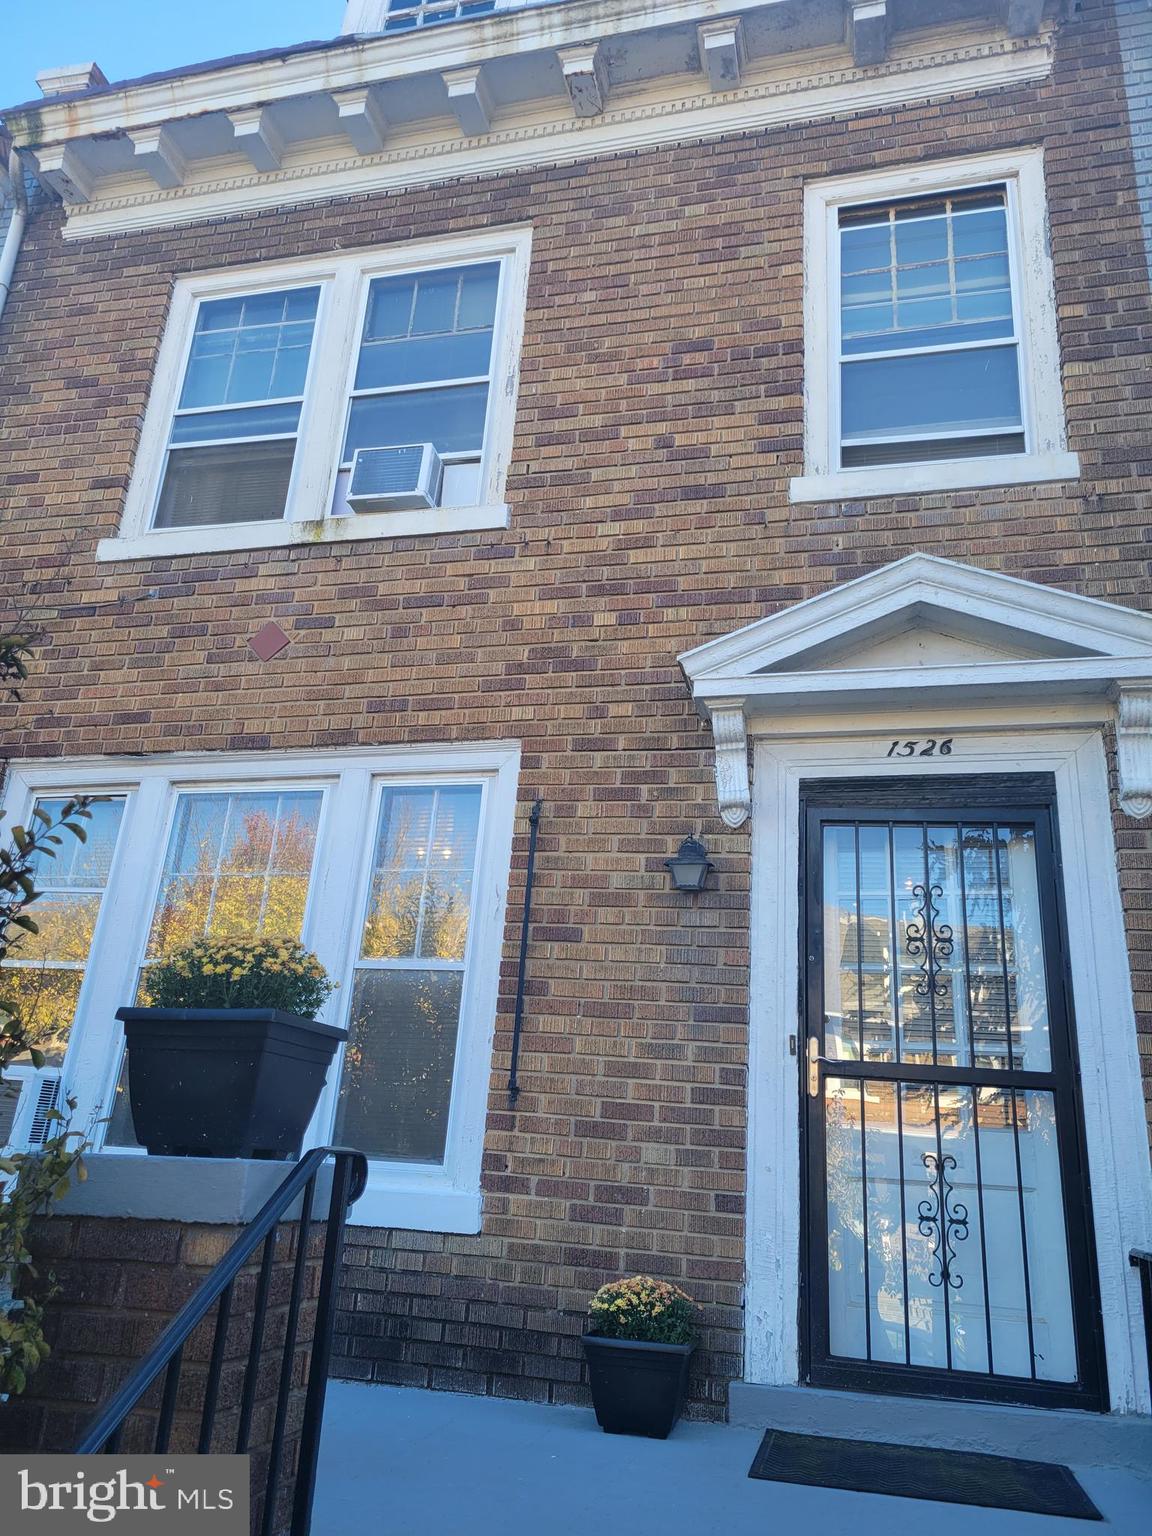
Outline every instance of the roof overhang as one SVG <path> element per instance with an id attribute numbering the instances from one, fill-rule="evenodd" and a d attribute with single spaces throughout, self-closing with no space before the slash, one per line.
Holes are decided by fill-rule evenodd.
<path id="1" fill-rule="evenodd" d="M 729 826 L 740 826 L 751 812 L 746 739 L 750 731 L 771 731 L 798 715 L 845 716 L 967 706 L 1019 707 L 1045 701 L 1096 700 L 1100 719 L 1116 720 L 1121 807 L 1134 817 L 1152 815 L 1152 615 L 1051 587 L 918 553 L 691 650 L 679 658 L 699 710 L 713 725 L 721 815 Z"/>
<path id="2" fill-rule="evenodd" d="M 531 164 L 814 116 L 872 104 L 885 105 L 1041 77 L 1050 70 L 1052 19 L 1065 0 L 1017 0 L 673 0 L 551 0 L 410 32 L 352 36 L 249 55 L 50 97 L 10 109 L 3 116 L 17 146 L 32 153 L 42 180 L 62 197 L 79 234 L 165 223 L 241 209 L 429 180 L 517 164 Z"/>

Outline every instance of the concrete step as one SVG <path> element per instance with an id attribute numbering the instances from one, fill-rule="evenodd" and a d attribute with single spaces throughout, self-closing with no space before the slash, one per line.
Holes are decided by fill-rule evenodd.
<path id="1" fill-rule="evenodd" d="M 982 1452 L 1026 1459 L 1123 1469 L 1146 1475 L 1152 1470 L 1152 1418 L 847 1392 L 795 1386 L 783 1387 L 737 1382 L 730 1387 L 729 1416 L 731 1424 L 761 1430 L 768 1428 L 902 1444 Z"/>

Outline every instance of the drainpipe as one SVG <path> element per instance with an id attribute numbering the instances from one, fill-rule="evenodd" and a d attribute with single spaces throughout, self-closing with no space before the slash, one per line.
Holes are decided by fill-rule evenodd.
<path id="1" fill-rule="evenodd" d="M 2 316 L 10 291 L 13 273 L 27 221 L 27 197 L 19 151 L 13 146 L 10 150 L 7 170 L 0 169 L 0 193 L 6 200 L 10 189 L 13 206 L 0 253 L 0 316 Z"/>

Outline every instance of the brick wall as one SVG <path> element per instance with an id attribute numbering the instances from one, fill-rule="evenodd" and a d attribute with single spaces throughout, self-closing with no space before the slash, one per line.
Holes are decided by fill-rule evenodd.
<path id="1" fill-rule="evenodd" d="M 26 1392 L 0 1406 L 0 1451 L 68 1452 L 96 1411 L 104 1405 L 240 1234 L 241 1227 L 135 1219 L 56 1216 L 34 1222 L 28 1243 L 39 1268 L 38 1292 L 55 1291 L 46 1312 L 45 1333 L 53 1353 L 31 1378 Z M 299 1223 L 283 1223 L 278 1229 L 255 1386 L 250 1436 L 254 1531 L 259 1528 L 280 1378 Z M 261 1252 L 234 1280 L 211 1449 L 223 1453 L 234 1452 L 253 1329 L 254 1305 Z M 294 1485 L 293 1475 L 309 1362 L 324 1229 L 313 1227 L 297 1327 L 275 1532 L 287 1531 Z M 213 1311 L 185 1346 L 170 1448 L 176 1454 L 196 1451 L 216 1316 Z M 153 1450 L 162 1384 L 158 1381 L 126 1423 L 120 1449 L 127 1454 Z"/>
<path id="2" fill-rule="evenodd" d="M 726 831 L 716 816 L 709 743 L 674 660 L 679 651 L 917 549 L 1152 610 L 1148 401 L 1149 290 L 1115 29 L 1103 0 L 1089 0 L 1060 45 L 1053 79 L 987 94 L 549 168 L 122 236 L 62 243 L 57 209 L 36 209 L 4 328 L 0 407 L 14 444 L 0 478 L 7 501 L 7 539 L 50 617 L 51 646 L 11 736 L 17 755 L 293 748 L 518 738 L 525 752 L 485 1157 L 485 1231 L 476 1239 L 358 1229 L 351 1238 L 341 1372 L 361 1377 L 568 1400 L 580 1395 L 574 1338 L 589 1290 L 618 1272 L 644 1269 L 680 1281 L 708 1306 L 709 1332 L 694 1384 L 694 1412 L 717 1416 L 741 1355 L 749 863 L 748 830 Z M 531 221 L 534 244 L 507 531 L 95 566 L 93 544 L 117 529 L 173 277 L 178 273 Z M 1082 457 L 1082 482 L 792 507 L 786 482 L 802 468 L 802 194 L 805 179 L 1039 142 L 1045 149 L 1070 445 Z M 1120 819 L 1117 834 L 1145 1061 L 1152 1055 L 1152 840 L 1146 825 Z M 520 1103 L 510 1114 L 505 1095 L 528 807 L 544 797 Z M 668 892 L 662 860 L 698 826 L 718 866 L 711 890 L 692 902 Z M 292 646 L 262 666 L 245 639 L 271 618 L 290 631 Z"/>
<path id="3" fill-rule="evenodd" d="M 1121 59 L 1126 87 L 1138 193 L 1142 212 L 1149 265 L 1152 270 L 1152 0 L 1114 0 Z"/>

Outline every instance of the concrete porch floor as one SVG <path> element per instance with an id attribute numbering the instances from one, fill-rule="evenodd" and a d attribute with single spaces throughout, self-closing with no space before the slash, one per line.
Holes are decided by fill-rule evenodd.
<path id="1" fill-rule="evenodd" d="M 746 1475 L 762 1436 L 759 1430 L 682 1421 L 665 1443 L 604 1435 L 588 1410 L 335 1381 L 329 1387 L 313 1524 L 317 1536 L 461 1536 L 492 1531 L 500 1536 L 676 1536 L 723 1531 L 724 1536 L 766 1536 L 773 1531 L 797 1530 L 825 1536 L 919 1536 L 929 1527 L 934 1536 L 1085 1536 L 1098 1527 L 1088 1522 L 751 1480 Z M 1073 1467 L 1082 1484 L 1118 1536 L 1145 1536 L 1152 1527 L 1152 1467 L 1148 1480 L 1118 1469 Z"/>

